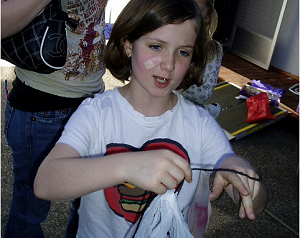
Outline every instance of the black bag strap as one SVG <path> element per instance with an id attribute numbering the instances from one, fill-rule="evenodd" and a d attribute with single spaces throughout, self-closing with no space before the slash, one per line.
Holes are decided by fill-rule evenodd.
<path id="1" fill-rule="evenodd" d="M 61 0 L 52 0 L 52 2 L 51 2 L 55 10 L 56 8 L 57 10 L 58 11 L 62 11 L 61 2 Z"/>
<path id="2" fill-rule="evenodd" d="M 74 32 L 79 24 L 79 22 L 73 19 L 68 17 L 68 14 L 64 11 L 62 9 L 61 4 L 61 0 L 52 0 L 53 7 L 56 11 L 55 15 L 56 14 L 55 18 L 58 20 L 64 20 L 69 27 L 70 27 Z"/>

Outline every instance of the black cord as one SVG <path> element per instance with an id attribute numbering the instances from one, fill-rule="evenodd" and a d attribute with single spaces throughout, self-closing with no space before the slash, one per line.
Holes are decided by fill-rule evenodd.
<path id="1" fill-rule="evenodd" d="M 246 174 L 242 172 L 230 169 L 226 169 L 222 168 L 214 169 L 196 168 L 192 168 L 191 170 L 197 170 L 213 172 L 230 172 L 241 175 L 253 180 L 261 182 L 262 180 L 261 176 L 259 176 L 259 178 L 252 177 L 247 174 Z M 140 225 L 141 221 L 143 218 L 144 214 L 150 203 L 150 202 L 153 192 L 151 192 L 149 197 L 148 198 L 146 202 L 146 205 L 142 213 L 138 222 L 138 224 L 134 233 L 132 237 L 133 238 L 134 238 Z M 177 187 L 174 192 L 174 193 L 179 192 L 183 184 L 184 180 L 182 180 L 182 181 Z M 145 194 L 145 196 L 147 192 L 146 190 Z"/>
<path id="2" fill-rule="evenodd" d="M 134 238 L 136 234 L 141 222 L 145 212 L 149 205 L 151 200 L 152 200 L 152 198 L 153 192 L 150 192 L 149 196 L 146 202 L 145 208 L 143 209 L 142 213 L 138 222 L 138 224 L 134 233 L 132 237 L 133 238 Z M 145 197 L 148 192 L 147 189 L 144 194 Z"/>
<path id="3" fill-rule="evenodd" d="M 261 182 L 262 180 L 261 176 L 259 176 L 259 178 L 252 177 L 247 174 L 246 174 L 242 172 L 230 169 L 226 169 L 222 168 L 214 169 L 196 168 L 192 168 L 191 170 L 199 170 L 203 171 L 218 172 L 230 172 L 241 175 L 253 180 Z"/>

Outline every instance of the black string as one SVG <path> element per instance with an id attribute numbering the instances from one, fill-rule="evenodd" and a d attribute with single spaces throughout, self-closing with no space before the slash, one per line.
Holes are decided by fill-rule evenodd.
<path id="1" fill-rule="evenodd" d="M 148 199 L 147 199 L 145 207 L 142 212 L 142 213 L 138 222 L 138 224 L 134 233 L 132 237 L 133 238 L 134 238 L 140 225 L 140 224 L 145 212 L 149 205 L 151 200 L 152 200 L 152 197 L 153 193 L 152 191 L 149 195 Z M 148 192 L 147 189 L 144 194 L 145 197 Z"/>
<path id="2" fill-rule="evenodd" d="M 261 176 L 259 176 L 259 178 L 252 177 L 247 174 L 246 174 L 242 172 L 230 169 L 226 169 L 222 168 L 214 169 L 196 168 L 192 168 L 191 170 L 199 170 L 203 171 L 218 172 L 230 172 L 241 175 L 253 180 L 261 182 L 262 180 Z"/>
<path id="3" fill-rule="evenodd" d="M 196 168 L 192 168 L 191 170 L 197 170 L 213 172 L 230 172 L 241 175 L 253 180 L 261 182 L 262 180 L 261 176 L 259 176 L 259 178 L 252 177 L 247 174 L 246 174 L 242 172 L 230 169 L 226 169 L 222 168 L 214 169 Z M 133 238 L 134 238 L 140 225 L 141 221 L 143 218 L 143 216 L 150 203 L 150 202 L 153 192 L 151 192 L 149 197 L 148 198 L 146 202 L 146 205 L 142 213 L 138 222 L 138 224 L 134 233 L 132 237 Z M 184 182 L 184 180 L 182 180 L 178 185 L 174 192 L 174 193 L 179 192 Z M 147 192 L 146 190 L 145 195 Z"/>

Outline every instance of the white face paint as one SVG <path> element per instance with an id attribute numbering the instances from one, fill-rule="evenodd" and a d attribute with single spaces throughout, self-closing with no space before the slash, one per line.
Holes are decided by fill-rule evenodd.
<path id="1" fill-rule="evenodd" d="M 156 56 L 158 57 L 155 57 L 144 62 L 145 68 L 148 70 L 156 66 L 161 63 L 161 59 L 162 60 L 160 56 Z"/>

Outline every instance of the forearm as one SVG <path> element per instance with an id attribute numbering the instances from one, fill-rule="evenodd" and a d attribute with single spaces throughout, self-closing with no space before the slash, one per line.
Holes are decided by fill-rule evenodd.
<path id="1" fill-rule="evenodd" d="M 6 1 L 2 1 L 1 4 L 1 40 L 16 33 L 23 29 L 26 26 L 52 1 L 50 0 L 26 0 L 25 5 L 23 0 L 10 0 Z"/>
<path id="2" fill-rule="evenodd" d="M 91 159 L 85 158 L 81 158 L 78 152 L 71 146 L 64 144 L 57 144 L 43 162 L 40 167 L 36 176 L 34 186 L 34 190 L 37 197 L 47 200 L 55 200 L 76 198 L 105 188 L 114 186 L 122 183 L 127 182 L 142 189 L 152 191 L 158 194 L 164 194 L 169 189 L 174 189 L 184 178 L 187 182 L 191 182 L 192 174 L 189 163 L 180 156 L 169 150 L 159 150 L 136 152 L 128 152 L 115 154 Z"/>
<path id="3" fill-rule="evenodd" d="M 122 181 L 122 174 L 119 170 L 120 165 L 118 158 L 121 156 L 115 155 L 98 158 L 88 159 L 79 158 L 66 158 L 52 159 L 43 163 L 40 167 L 34 183 L 34 190 L 37 197 L 47 200 L 59 200 L 76 198 L 93 192 L 99 190 L 119 184 L 126 181 Z"/>

